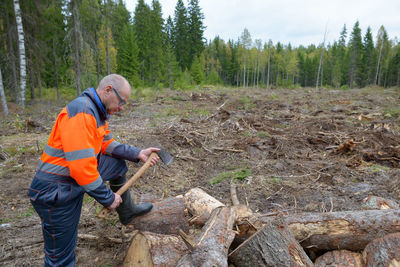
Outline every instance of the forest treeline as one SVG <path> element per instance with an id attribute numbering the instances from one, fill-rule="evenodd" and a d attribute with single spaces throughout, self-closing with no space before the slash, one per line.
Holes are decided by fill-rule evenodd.
<path id="1" fill-rule="evenodd" d="M 169 88 L 180 89 L 202 84 L 247 87 L 298 87 L 321 86 L 337 88 L 355 88 L 373 85 L 385 87 L 400 86 L 400 44 L 398 38 L 390 39 L 383 25 L 375 35 L 369 27 L 363 35 L 358 20 L 350 30 L 345 25 L 334 43 L 294 47 L 288 44 L 265 42 L 259 39 L 253 40 L 249 31 L 245 28 L 238 40 L 223 40 L 217 36 L 212 40 L 204 40 L 204 15 L 197 0 L 188 0 L 187 5 L 181 0 L 177 0 L 174 15 L 164 19 L 159 1 L 153 0 L 150 5 L 139 0 L 133 13 L 128 12 L 123 0 L 3 0 L 0 21 L 0 78 L 0 85 L 9 100 L 24 105 L 26 96 L 33 101 L 41 97 L 45 88 L 54 88 L 59 99 L 61 88 L 73 90 L 78 94 L 89 86 L 96 86 L 102 77 L 111 73 L 121 73 L 136 87 Z"/>

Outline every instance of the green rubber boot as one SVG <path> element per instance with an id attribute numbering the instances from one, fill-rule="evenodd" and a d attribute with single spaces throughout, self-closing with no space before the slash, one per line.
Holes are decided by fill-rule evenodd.
<path id="1" fill-rule="evenodd" d="M 120 222 L 124 225 L 126 225 L 132 221 L 136 217 L 143 215 L 147 213 L 152 209 L 153 205 L 149 202 L 138 204 L 136 205 L 133 200 L 128 189 L 121 197 L 123 202 L 116 208 L 117 214 L 118 212 Z M 110 181 L 110 187 L 113 192 L 118 191 L 127 181 L 126 175 L 119 177 Z"/>

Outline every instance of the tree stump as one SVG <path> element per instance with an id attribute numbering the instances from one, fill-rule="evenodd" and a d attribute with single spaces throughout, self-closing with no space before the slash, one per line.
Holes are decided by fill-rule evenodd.
<path id="1" fill-rule="evenodd" d="M 290 232 L 287 227 L 287 225 L 282 217 L 278 217 L 258 231 L 229 254 L 229 261 L 233 263 L 236 267 L 247 266 L 313 266 L 313 264 L 306 254 L 303 249 Z"/>
<path id="2" fill-rule="evenodd" d="M 142 216 L 137 217 L 132 220 L 129 224 L 134 226 L 134 228 L 143 231 L 158 233 L 163 234 L 178 234 L 180 229 L 184 231 L 189 231 L 188 217 L 185 211 L 185 206 L 184 201 L 182 196 L 177 196 L 175 197 L 171 197 L 158 202 L 153 203 L 153 209 L 148 213 Z"/>
<path id="3" fill-rule="evenodd" d="M 181 258 L 176 266 L 181 267 L 196 267 L 200 266 L 205 267 L 228 267 L 227 258 L 228 251 L 234 237 L 234 233 L 232 229 L 235 219 L 235 215 L 234 210 L 230 207 L 219 207 L 213 211 L 209 219 L 203 228 L 201 233 L 195 242 L 191 252 L 185 255 Z"/>
<path id="4" fill-rule="evenodd" d="M 362 256 L 360 253 L 353 252 L 346 250 L 335 250 L 326 253 L 315 260 L 315 267 L 327 267 L 325 266 L 334 267 L 364 267 Z"/>
<path id="5" fill-rule="evenodd" d="M 144 267 L 164 267 L 175 266 L 181 257 L 189 251 L 183 241 L 177 235 L 165 235 L 147 232 L 138 232 L 133 238 L 124 260 L 124 267 L 135 267 L 139 266 Z"/>
<path id="6" fill-rule="evenodd" d="M 396 233 L 389 234 L 381 238 L 378 238 L 369 243 L 366 247 L 363 252 L 363 258 L 366 267 L 375 267 L 379 266 L 388 267 L 400 267 L 400 232 Z"/>

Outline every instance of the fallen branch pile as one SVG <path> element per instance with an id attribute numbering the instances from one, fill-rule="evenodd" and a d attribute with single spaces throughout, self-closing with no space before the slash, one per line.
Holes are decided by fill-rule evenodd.
<path id="1" fill-rule="evenodd" d="M 124 266 L 228 266 L 228 262 L 236 267 L 243 266 L 315 266 L 400 266 L 400 209 L 371 210 L 284 215 L 279 213 L 260 214 L 254 213 L 247 207 L 238 202 L 233 184 L 231 190 L 234 206 L 226 206 L 199 188 L 192 189 L 182 197 L 170 198 L 155 204 L 155 210 L 146 215 L 135 219 L 132 224 L 138 231 L 134 236 L 125 258 Z M 203 228 L 197 230 L 189 229 L 189 223 Z M 193 216 L 190 220 L 187 216 L 188 212 Z"/>

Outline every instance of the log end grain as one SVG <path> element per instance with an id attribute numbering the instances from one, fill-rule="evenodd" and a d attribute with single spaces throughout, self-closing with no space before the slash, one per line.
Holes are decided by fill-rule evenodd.
<path id="1" fill-rule="evenodd" d="M 365 263 L 365 266 L 371 267 L 374 266 L 400 266 L 400 232 L 392 233 L 385 236 L 381 238 L 378 238 L 370 242 L 365 248 L 363 252 L 363 259 Z"/>
<path id="2" fill-rule="evenodd" d="M 323 267 L 327 266 L 332 267 L 363 267 L 364 265 L 362 257 L 363 256 L 359 253 L 353 252 L 346 250 L 335 250 L 326 253 L 316 259 L 314 267 Z"/>

